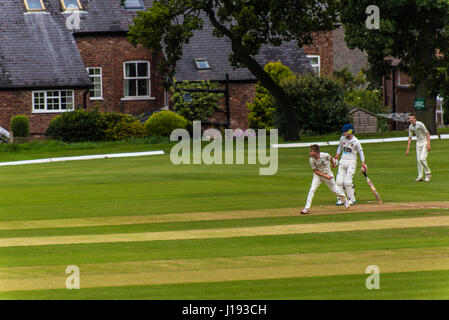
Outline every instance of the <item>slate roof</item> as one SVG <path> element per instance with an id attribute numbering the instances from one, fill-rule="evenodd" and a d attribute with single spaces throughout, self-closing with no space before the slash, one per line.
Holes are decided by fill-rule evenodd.
<path id="1" fill-rule="evenodd" d="M 0 0 L 0 89 L 41 89 L 88 88 L 91 84 L 74 37 L 81 34 L 127 32 L 136 14 L 136 10 L 127 10 L 120 6 L 120 0 L 81 0 L 83 11 L 80 15 L 80 29 L 71 31 L 66 26 L 66 20 L 70 13 L 63 13 L 60 0 L 43 0 L 47 12 L 27 12 L 22 0 Z M 232 80 L 243 81 L 255 81 L 255 77 L 245 68 L 233 70 L 228 60 L 231 46 L 228 38 L 215 38 L 212 34 L 212 27 L 206 20 L 204 29 L 197 32 L 189 44 L 185 46 L 183 59 L 178 62 L 176 80 L 224 80 L 227 72 Z M 288 43 L 278 47 L 263 48 L 256 59 L 263 65 L 271 61 L 281 61 L 297 73 L 312 72 L 310 64 L 302 49 L 298 49 L 295 43 Z M 207 58 L 212 68 L 207 71 L 197 71 L 194 62 L 194 58 Z M 146 8 L 151 6 L 153 0 L 142 0 Z"/>
<path id="2" fill-rule="evenodd" d="M 231 81 L 256 81 L 256 79 L 247 68 L 234 69 L 231 65 L 228 59 L 231 52 L 231 44 L 229 39 L 225 37 L 221 38 L 217 38 L 213 36 L 213 26 L 206 19 L 203 28 L 203 29 L 196 32 L 190 43 L 185 46 L 182 59 L 177 63 L 176 70 L 176 81 L 181 81 L 188 80 L 192 81 L 207 80 L 222 81 L 226 79 L 226 74 L 229 74 Z M 256 56 L 256 60 L 263 66 L 270 62 L 280 61 L 294 72 L 300 74 L 313 73 L 313 70 L 307 57 L 302 49 L 298 48 L 296 42 L 285 43 L 278 47 L 270 46 L 261 48 L 259 55 Z M 196 59 L 207 59 L 211 69 L 207 70 L 198 70 L 194 62 Z"/>
<path id="3" fill-rule="evenodd" d="M 48 88 L 88 88 L 92 83 L 87 75 L 85 67 L 72 32 L 66 26 L 66 19 L 72 13 L 63 13 L 60 0 L 43 0 L 47 12 L 26 12 L 23 0 L 0 0 L 0 89 L 25 88 L 41 89 Z M 127 10 L 120 6 L 120 0 L 81 0 L 84 13 L 79 14 L 81 18 L 80 29 L 75 33 L 96 32 L 126 32 L 136 13 L 132 10 Z M 146 6 L 151 5 L 151 0 L 143 0 Z"/>

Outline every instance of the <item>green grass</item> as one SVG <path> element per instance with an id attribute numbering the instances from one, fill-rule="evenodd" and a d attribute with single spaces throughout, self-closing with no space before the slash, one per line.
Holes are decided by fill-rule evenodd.
<path id="1" fill-rule="evenodd" d="M 14 150 L 0 152 L 0 162 L 58 156 L 160 150 L 166 151 L 166 155 L 149 157 L 66 162 L 12 167 L 0 167 L 0 221 L 12 221 L 148 215 L 195 212 L 208 212 L 278 208 L 303 208 L 312 178 L 312 172 L 308 163 L 308 149 L 279 149 L 279 172 L 273 176 L 259 176 L 259 165 L 171 165 L 169 154 L 171 143 L 155 144 L 145 140 L 131 143 L 65 144 L 54 142 L 37 143 Z M 0 267 L 54 266 L 153 260 L 191 259 L 335 252 L 352 252 L 364 250 L 392 250 L 404 248 L 428 248 L 449 246 L 449 228 L 443 227 L 384 230 L 374 230 L 214 239 L 90 244 L 0 248 Z M 381 291 L 369 291 L 364 288 L 365 275 L 301 278 L 267 280 L 148 286 L 133 286 L 85 289 L 79 291 L 53 290 L 14 292 L 0 293 L 0 298 L 7 299 L 265 299 L 394 299 L 449 298 L 448 287 L 442 280 L 448 277 L 448 271 L 382 274 Z M 431 183 L 413 183 L 416 173 L 416 161 L 413 148 L 410 157 L 405 156 L 406 143 L 365 144 L 364 149 L 370 177 L 385 202 L 448 201 L 449 180 L 448 155 L 449 140 L 433 141 L 428 160 L 433 174 Z M 0 238 L 170 231 L 284 225 L 293 224 L 375 220 L 448 215 L 448 210 L 428 210 L 416 209 L 403 211 L 342 214 L 300 217 L 280 217 L 227 220 L 139 224 L 135 225 L 37 229 L 31 230 L 0 230 Z M 373 203 L 374 198 L 362 175 L 357 172 L 355 179 L 358 203 Z M 336 199 L 323 184 L 316 192 L 312 208 L 322 205 L 334 205 Z M 322 151 L 334 154 L 337 147 L 323 147 Z M 406 287 L 409 279 L 414 279 L 413 286 Z"/>
<path id="2" fill-rule="evenodd" d="M 212 283 L 165 285 L 143 286 L 133 286 L 98 288 L 89 288 L 81 290 L 54 290 L 17 292 L 0 294 L 0 299 L 60 299 L 116 299 L 122 295 L 126 299 L 147 299 L 162 300 L 168 296 L 177 300 L 219 300 L 223 299 L 230 300 L 287 300 L 340 299 L 344 300 L 393 299 L 397 300 L 414 299 L 449 299 L 449 288 L 448 283 L 449 271 L 434 271 L 430 272 L 419 272 L 385 273 L 380 275 L 380 290 L 366 290 L 365 285 L 367 275 L 331 276 L 307 278 L 294 278 L 270 280 L 242 281 L 236 281 Z"/>

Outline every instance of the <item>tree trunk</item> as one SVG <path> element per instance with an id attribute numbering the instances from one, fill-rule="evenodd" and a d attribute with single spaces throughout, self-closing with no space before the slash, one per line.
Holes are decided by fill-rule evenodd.
<path id="1" fill-rule="evenodd" d="M 248 69 L 273 96 L 276 100 L 284 115 L 286 128 L 285 137 L 285 141 L 295 141 L 299 139 L 299 126 L 297 118 L 297 115 L 293 101 L 291 98 L 280 85 L 275 82 L 269 74 L 265 72 L 261 65 L 247 53 L 245 49 L 241 44 L 239 40 L 231 39 L 233 52 L 245 65 Z"/>
<path id="2" fill-rule="evenodd" d="M 278 103 L 283 113 L 285 120 L 286 130 L 284 139 L 287 141 L 295 141 L 299 139 L 299 126 L 296 112 L 294 104 L 290 96 L 286 93 L 284 89 L 273 80 L 269 74 L 265 72 L 263 68 L 246 50 L 243 46 L 240 39 L 235 38 L 232 32 L 218 22 L 212 6 L 203 8 L 208 16 L 213 26 L 231 40 L 232 48 L 233 52 L 248 69 L 274 97 Z"/>
<path id="3" fill-rule="evenodd" d="M 424 80 L 417 84 L 417 88 L 416 97 L 419 98 L 425 98 L 425 110 L 416 110 L 417 119 L 423 122 L 431 135 L 437 134 L 437 129 L 435 116 L 436 108 L 436 96 L 429 94 L 430 90 L 429 89 L 429 85 L 428 80 Z"/>

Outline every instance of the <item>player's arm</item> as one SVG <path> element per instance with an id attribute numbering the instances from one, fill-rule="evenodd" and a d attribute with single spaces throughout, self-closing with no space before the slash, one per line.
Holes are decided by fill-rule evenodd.
<path id="1" fill-rule="evenodd" d="M 410 126 L 409 128 L 409 135 L 407 147 L 406 154 L 408 157 L 409 153 L 409 152 L 412 140 L 412 134 Z"/>
<path id="2" fill-rule="evenodd" d="M 364 154 L 362 146 L 360 142 L 358 140 L 358 152 L 361 160 L 362 166 L 362 168 L 366 171 L 365 157 Z"/>
<path id="3" fill-rule="evenodd" d="M 342 149 L 342 143 L 340 140 L 340 143 L 339 143 L 335 157 L 335 159 L 338 159 L 341 153 Z"/>
<path id="4" fill-rule="evenodd" d="M 332 177 L 331 176 L 320 171 L 316 169 L 314 169 L 313 172 L 318 175 L 328 180 L 332 179 Z"/>

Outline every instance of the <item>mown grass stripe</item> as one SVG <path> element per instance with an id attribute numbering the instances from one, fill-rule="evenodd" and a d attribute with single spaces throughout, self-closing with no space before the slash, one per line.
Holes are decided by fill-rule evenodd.
<path id="1" fill-rule="evenodd" d="M 67 228 L 78 227 L 101 226 L 126 225 L 153 223 L 180 222 L 207 221 L 255 218 L 276 217 L 298 216 L 298 208 L 279 208 L 277 209 L 246 210 L 215 212 L 206 212 L 152 215 L 126 216 L 116 217 L 98 217 L 74 219 L 24 220 L 26 221 L 0 221 L 0 230 L 16 230 L 29 229 L 52 228 Z M 385 212 L 397 210 L 441 209 L 449 209 L 449 202 L 439 202 L 435 203 L 384 203 L 380 205 L 376 204 L 362 204 L 351 207 L 350 213 L 371 212 Z M 313 209 L 314 215 L 331 214 L 335 214 L 347 212 L 344 208 L 333 206 L 320 206 Z"/>
<path id="2" fill-rule="evenodd" d="M 270 256 L 260 256 L 227 258 L 157 261 L 148 261 L 128 263 L 93 264 L 79 266 L 82 276 L 82 287 L 86 288 L 114 286 L 147 285 L 252 280 L 342 275 L 359 274 L 364 274 L 368 265 L 376 265 L 384 272 L 436 271 L 449 269 L 449 246 L 429 249 L 410 249 L 310 254 Z M 0 291 L 40 290 L 65 288 L 65 266 L 55 266 L 51 267 L 0 268 Z"/>
<path id="3" fill-rule="evenodd" d="M 280 235 L 295 234 L 318 233 L 369 230 L 391 229 L 402 228 L 415 228 L 445 226 L 449 226 L 449 216 L 441 216 L 439 217 L 415 218 L 381 220 L 329 223 L 286 225 L 237 228 L 211 229 L 203 230 L 190 230 L 143 233 L 136 233 L 93 235 L 60 236 L 42 237 L 12 238 L 6 238 L 0 239 L 0 247 L 34 246 L 72 244 L 104 243 L 125 242 L 131 242 L 171 240 L 205 239 L 212 238 L 224 238 Z"/>

